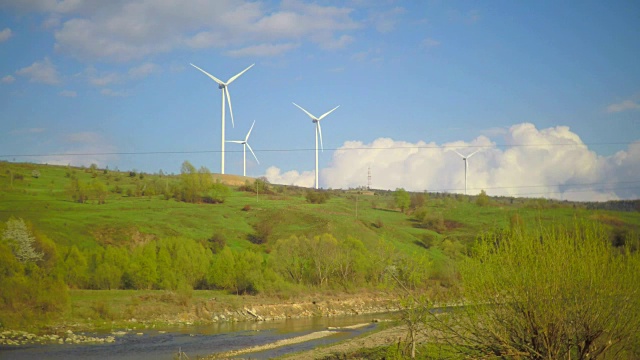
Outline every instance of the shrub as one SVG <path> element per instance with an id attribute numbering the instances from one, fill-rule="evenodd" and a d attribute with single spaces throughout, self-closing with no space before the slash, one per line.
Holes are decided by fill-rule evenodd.
<path id="1" fill-rule="evenodd" d="M 251 206 L 247 204 L 248 205 L 245 205 L 242 209 L 242 211 L 249 211 L 251 210 Z"/>
<path id="2" fill-rule="evenodd" d="M 263 244 L 267 242 L 273 230 L 273 226 L 271 221 L 265 220 L 254 225 L 255 234 L 249 234 L 249 241 L 255 244 Z"/>
<path id="3" fill-rule="evenodd" d="M 308 190 L 305 196 L 307 202 L 314 204 L 321 204 L 326 203 L 330 196 L 328 192 L 324 191 L 320 191 Z"/>
<path id="4" fill-rule="evenodd" d="M 211 250 L 213 254 L 216 254 L 220 252 L 226 245 L 226 240 L 222 234 L 218 233 L 217 233 L 207 240 L 207 247 Z"/>

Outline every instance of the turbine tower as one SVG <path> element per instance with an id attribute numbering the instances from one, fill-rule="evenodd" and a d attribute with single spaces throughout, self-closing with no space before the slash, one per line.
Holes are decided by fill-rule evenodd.
<path id="1" fill-rule="evenodd" d="M 453 150 L 454 152 L 460 156 L 463 160 L 465 164 L 465 195 L 467 195 L 467 181 L 468 163 L 468 159 L 481 150 L 476 150 L 476 151 L 466 156 L 462 155 L 462 154 L 455 150 Z"/>
<path id="2" fill-rule="evenodd" d="M 339 105 L 319 117 L 316 117 L 310 113 L 306 110 L 295 103 L 292 103 L 297 107 L 307 114 L 311 118 L 312 122 L 316 124 L 315 139 L 315 189 L 318 189 L 319 185 L 318 176 L 318 133 L 320 136 L 320 144 L 323 152 L 322 135 L 320 121 L 328 115 L 339 107 Z"/>
<path id="3" fill-rule="evenodd" d="M 248 143 L 248 140 L 251 132 L 255 124 L 255 119 L 244 140 L 231 140 L 226 142 L 228 142 L 242 144 L 243 146 L 243 156 L 244 160 L 243 165 L 243 176 L 246 176 L 246 148 L 248 147 L 250 151 L 253 155 L 259 165 L 259 162 L 257 158 L 257 157 Z"/>
<path id="4" fill-rule="evenodd" d="M 222 81 L 193 64 L 190 64 L 195 68 L 202 72 L 216 82 L 221 90 L 222 96 L 222 109 L 221 144 L 221 174 L 225 174 L 225 105 L 225 96 L 228 103 L 229 109 L 231 116 L 232 122 L 232 126 L 234 126 L 234 121 L 230 96 L 228 88 L 229 85 L 245 72 L 255 65 L 254 63 L 248 67 L 225 82 Z"/>

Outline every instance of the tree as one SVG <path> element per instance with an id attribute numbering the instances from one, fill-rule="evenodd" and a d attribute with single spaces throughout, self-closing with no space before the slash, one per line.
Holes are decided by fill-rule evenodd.
<path id="1" fill-rule="evenodd" d="M 481 190 L 480 194 L 477 196 L 476 200 L 476 204 L 479 206 L 486 206 L 488 205 L 490 200 L 488 195 L 486 194 L 485 190 Z"/>
<path id="2" fill-rule="evenodd" d="M 42 260 L 44 254 L 35 250 L 34 246 L 36 239 L 31 233 L 22 219 L 11 218 L 7 221 L 5 230 L 3 232 L 2 240 L 9 244 L 17 260 L 23 263 L 28 263 Z"/>
<path id="3" fill-rule="evenodd" d="M 472 358 L 584 359 L 609 358 L 637 358 L 640 354 L 638 330 L 640 322 L 640 254 L 629 251 L 621 253 L 610 246 L 605 229 L 595 224 L 578 224 L 568 227 L 541 228 L 487 233 L 479 240 L 472 256 L 462 263 L 459 270 L 462 278 L 463 297 L 468 305 L 447 316 L 432 316 L 426 324 L 433 330 L 430 334 L 439 334 L 439 340 L 451 344 L 459 351 Z"/>
<path id="4" fill-rule="evenodd" d="M 400 208 L 403 213 L 404 213 L 406 209 L 408 209 L 411 203 L 411 200 L 410 195 L 405 189 L 401 188 L 397 188 L 393 193 L 394 203 L 396 207 L 396 208 Z"/>

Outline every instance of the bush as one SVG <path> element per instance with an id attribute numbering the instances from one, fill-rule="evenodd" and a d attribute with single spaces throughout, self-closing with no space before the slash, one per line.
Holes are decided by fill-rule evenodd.
<path id="1" fill-rule="evenodd" d="M 247 211 L 247 212 L 251 210 L 251 206 L 247 204 L 248 205 L 245 205 L 242 209 L 242 211 Z"/>
<path id="2" fill-rule="evenodd" d="M 226 245 L 226 240 L 222 234 L 217 233 L 207 240 L 207 247 L 211 250 L 213 254 L 216 254 L 220 252 Z"/>
<path id="3" fill-rule="evenodd" d="M 255 244 L 262 244 L 267 243 L 271 234 L 273 230 L 273 226 L 271 221 L 265 220 L 254 225 L 255 234 L 249 234 L 249 241 Z"/>
<path id="4" fill-rule="evenodd" d="M 639 337 L 637 331 L 640 326 L 640 287 L 640 254 L 628 252 L 621 253 L 612 247 L 605 229 L 594 224 L 577 224 L 564 228 L 559 227 L 527 229 L 521 232 L 498 231 L 482 236 L 470 257 L 459 265 L 465 302 L 478 306 L 461 307 L 459 312 L 447 317 L 431 317 L 427 325 L 444 337 L 443 342 L 454 344 L 469 358 L 510 358 L 518 353 L 518 358 L 555 359 L 637 358 Z"/>
<path id="5" fill-rule="evenodd" d="M 488 205 L 490 201 L 489 197 L 484 190 L 481 190 L 480 194 L 477 196 L 476 200 L 476 204 L 479 206 L 486 206 Z"/>
<path id="6" fill-rule="evenodd" d="M 321 204 L 326 203 L 326 201 L 330 198 L 330 194 L 328 192 L 324 191 L 320 191 L 308 190 L 305 196 L 307 202 L 314 204 Z"/>

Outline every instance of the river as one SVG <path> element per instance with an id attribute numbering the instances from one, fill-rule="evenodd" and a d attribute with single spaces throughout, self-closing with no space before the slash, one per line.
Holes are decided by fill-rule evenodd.
<path id="1" fill-rule="evenodd" d="M 242 358 L 265 359 L 290 353 L 307 350 L 319 346 L 352 338 L 375 329 L 378 324 L 370 322 L 375 318 L 379 319 L 390 318 L 390 314 L 384 315 L 362 315 L 338 317 L 321 317 L 290 319 L 262 322 L 219 323 L 205 326 L 188 326 L 158 330 L 134 330 L 117 337 L 114 343 L 106 344 L 52 345 L 0 346 L 0 359 L 24 360 L 31 359 L 95 359 L 99 360 L 114 359 L 133 359 L 137 360 L 158 359 L 173 359 L 180 349 L 193 360 L 201 356 L 247 348 L 272 343 L 280 340 L 302 336 L 331 328 L 330 336 L 258 352 L 250 352 L 237 356 Z M 332 329 L 364 323 L 368 325 L 355 329 Z M 107 336 L 111 333 L 87 333 L 79 333 L 88 336 Z"/>

